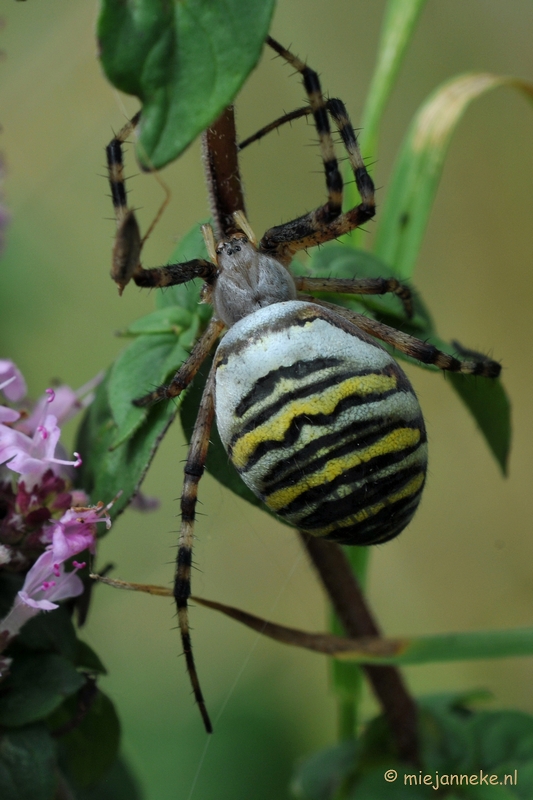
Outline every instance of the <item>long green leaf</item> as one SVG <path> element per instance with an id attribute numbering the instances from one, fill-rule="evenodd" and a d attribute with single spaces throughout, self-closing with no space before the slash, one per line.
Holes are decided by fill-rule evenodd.
<path id="1" fill-rule="evenodd" d="M 475 660 L 528 656 L 533 655 L 533 628 L 522 628 L 518 629 L 468 632 L 432 635 L 405 639 L 400 652 L 396 655 L 374 660 L 367 663 L 378 663 L 402 665 L 411 665 L 452 661 Z M 361 662 L 366 659 L 355 656 L 354 660 Z M 352 659 L 349 655 L 341 656 L 336 657 Z"/>
<path id="2" fill-rule="evenodd" d="M 421 13 L 427 0 L 389 0 L 384 16 L 376 64 L 361 120 L 361 130 L 359 141 L 362 154 L 367 163 L 371 163 L 375 160 L 377 147 L 378 131 L 385 106 L 394 86 L 403 59 Z M 345 208 L 351 208 L 359 202 L 352 175 L 346 170 L 347 182 L 345 193 Z M 355 246 L 361 243 L 362 232 L 358 229 L 348 237 Z"/>
<path id="3" fill-rule="evenodd" d="M 231 102 L 258 61 L 269 27 L 276 0 L 134 0 L 102 0 L 97 30 L 102 64 L 108 78 L 120 90 L 138 96 L 143 105 L 137 155 L 141 164 L 150 169 L 159 169 L 178 156 L 200 132 L 209 126 Z"/>
<path id="4" fill-rule="evenodd" d="M 428 98 L 415 117 L 402 146 L 379 222 L 374 252 L 393 268 L 398 277 L 405 279 L 412 275 L 442 171 L 445 154 L 456 126 L 471 102 L 489 91 L 502 86 L 517 88 L 533 100 L 533 84 L 515 78 L 482 73 L 472 73 L 456 77 L 442 85 Z"/>

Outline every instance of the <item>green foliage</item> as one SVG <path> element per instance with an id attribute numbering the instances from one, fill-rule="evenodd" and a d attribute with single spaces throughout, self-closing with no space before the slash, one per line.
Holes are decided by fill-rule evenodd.
<path id="1" fill-rule="evenodd" d="M 519 88 L 528 98 L 533 97 L 533 85 L 516 79 L 481 73 L 461 75 L 446 82 L 435 90 L 418 111 L 404 140 L 392 177 L 384 206 L 378 220 L 377 234 L 374 249 L 375 253 L 393 267 L 395 275 L 404 280 L 412 276 L 442 172 L 443 164 L 450 141 L 458 123 L 472 101 L 484 95 L 487 91 L 503 86 Z"/>
<path id="2" fill-rule="evenodd" d="M 376 155 L 379 127 L 386 104 L 393 89 L 403 59 L 421 13 L 427 0 L 389 0 L 385 11 L 378 50 L 378 57 L 362 116 L 359 140 L 361 151 L 367 163 L 373 163 Z M 351 172 L 346 171 L 348 184 L 345 188 L 345 208 L 351 208 L 358 203 L 356 189 L 352 182 Z M 361 242 L 362 233 L 359 229 L 351 233 L 350 237 L 354 245 Z"/>
<path id="3" fill-rule="evenodd" d="M 485 800 L 495 796 L 498 800 L 529 799 L 533 790 L 533 717 L 519 712 L 505 711 L 473 711 L 468 707 L 474 698 L 455 696 L 436 696 L 419 700 L 420 764 L 415 767 L 400 763 L 396 757 L 394 745 L 386 722 L 381 715 L 370 721 L 357 741 L 342 742 L 336 747 L 317 753 L 297 768 L 292 784 L 293 795 L 300 800 L 372 800 L 379 797 L 395 800 L 411 800 L 435 797 L 437 787 L 449 798 L 469 797 Z"/>
<path id="4" fill-rule="evenodd" d="M 131 777 L 118 758 L 120 727 L 113 703 L 94 686 L 94 677 L 105 672 L 105 667 L 87 644 L 78 639 L 67 608 L 61 607 L 53 611 L 36 616 L 25 625 L 20 636 L 14 639 L 5 654 L 13 659 L 9 674 L 0 684 L 0 797 L 4 800 L 52 800 L 60 784 L 63 792 L 67 786 L 77 800 L 88 800 L 92 797 L 131 800 L 139 797 Z M 0 585 L 1 606 L 10 606 L 21 583 L 19 576 L 2 574 Z M 102 790 L 109 775 L 114 775 L 114 795 L 105 795 Z"/>
<path id="5" fill-rule="evenodd" d="M 227 0 L 223 3 L 210 0 L 140 0 L 129 3 L 118 0 L 102 0 L 98 31 L 101 60 L 108 79 L 120 90 L 138 96 L 142 104 L 142 119 L 137 151 L 138 160 L 146 169 L 159 169 L 177 157 L 232 101 L 258 60 L 268 31 L 275 0 Z"/>
<path id="6" fill-rule="evenodd" d="M 77 692 L 84 685 L 84 680 L 73 664 L 56 653 L 24 654 L 19 652 L 14 660 L 10 674 L 3 684 L 0 700 L 0 725 L 9 726 L 23 726 L 43 719 L 58 708 L 66 698 Z"/>
<path id="7" fill-rule="evenodd" d="M 120 737 L 120 725 L 117 714 L 111 701 L 106 695 L 99 691 L 86 714 L 78 725 L 60 738 L 60 758 L 70 779 L 79 787 L 87 788 L 101 781 L 114 764 L 117 757 Z M 57 729 L 74 719 L 77 712 L 77 700 L 72 696 L 48 722 L 52 730 Z"/>
<path id="8" fill-rule="evenodd" d="M 124 510 L 137 490 L 164 434 L 173 420 L 181 400 L 159 403 L 150 409 L 134 407 L 131 400 L 165 382 L 180 366 L 211 312 L 207 307 L 199 305 L 199 285 L 191 284 L 157 291 L 159 309 L 128 328 L 127 334 L 135 337 L 115 362 L 98 388 L 95 397 L 78 432 L 77 446 L 86 458 L 76 477 L 94 501 L 108 502 L 121 493 L 110 512 L 113 519 Z M 192 258 L 191 249 L 195 248 L 195 257 L 206 257 L 199 229 L 196 225 L 173 254 L 173 260 L 180 261 Z"/>
<path id="9" fill-rule="evenodd" d="M 109 373 L 98 388 L 95 398 L 78 432 L 77 445 L 87 455 L 77 477 L 80 483 L 93 499 L 100 498 L 106 503 L 118 496 L 117 500 L 110 511 L 112 518 L 116 518 L 128 505 L 142 481 L 159 443 L 175 415 L 175 408 L 170 404 L 159 404 L 151 413 L 149 418 L 128 441 L 112 448 L 116 444 L 118 427 L 113 417 L 108 397 Z"/>
<path id="10" fill-rule="evenodd" d="M 56 779 L 54 772 L 55 752 L 55 745 L 44 725 L 40 724 L 14 729 L 5 729 L 0 732 L 0 795 L 3 800 L 49 800 L 53 795 Z"/>
<path id="11" fill-rule="evenodd" d="M 71 777 L 69 781 L 70 786 L 75 795 L 76 800 L 141 800 L 142 794 L 129 768 L 123 759 L 119 755 L 111 766 L 99 780 L 88 786 L 78 786 Z"/>

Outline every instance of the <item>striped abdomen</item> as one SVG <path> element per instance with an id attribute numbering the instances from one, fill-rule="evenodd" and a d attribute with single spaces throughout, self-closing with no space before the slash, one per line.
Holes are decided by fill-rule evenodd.
<path id="1" fill-rule="evenodd" d="M 408 379 L 392 357 L 372 339 L 342 317 L 308 302 L 291 301 L 267 306 L 237 322 L 227 333 L 217 351 L 216 408 L 218 430 L 230 457 L 246 484 L 268 507 L 290 523 L 310 533 L 347 544 L 366 544 L 384 541 L 397 535 L 407 525 L 416 510 L 424 483 L 427 464 L 426 434 L 420 407 Z"/>

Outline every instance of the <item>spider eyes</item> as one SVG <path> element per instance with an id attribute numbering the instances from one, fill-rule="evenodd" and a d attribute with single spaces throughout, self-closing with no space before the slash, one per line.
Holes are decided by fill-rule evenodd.
<path id="1" fill-rule="evenodd" d="M 241 246 L 239 245 L 234 245 L 231 248 L 228 244 L 224 244 L 217 247 L 217 253 L 221 253 L 224 252 L 228 255 L 231 256 L 232 254 L 241 250 Z"/>

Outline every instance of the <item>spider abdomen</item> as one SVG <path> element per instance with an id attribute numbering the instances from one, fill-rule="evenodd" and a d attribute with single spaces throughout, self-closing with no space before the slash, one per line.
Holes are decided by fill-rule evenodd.
<path id="1" fill-rule="evenodd" d="M 216 355 L 216 417 L 220 435 L 229 456 L 245 483 L 268 507 L 291 524 L 317 536 L 347 544 L 367 544 L 385 541 L 399 534 L 412 518 L 420 499 L 427 467 L 427 445 L 425 428 L 419 404 L 408 379 L 393 358 L 370 337 L 342 316 L 308 302 L 289 301 L 264 307 L 236 323 L 223 338 Z"/>

